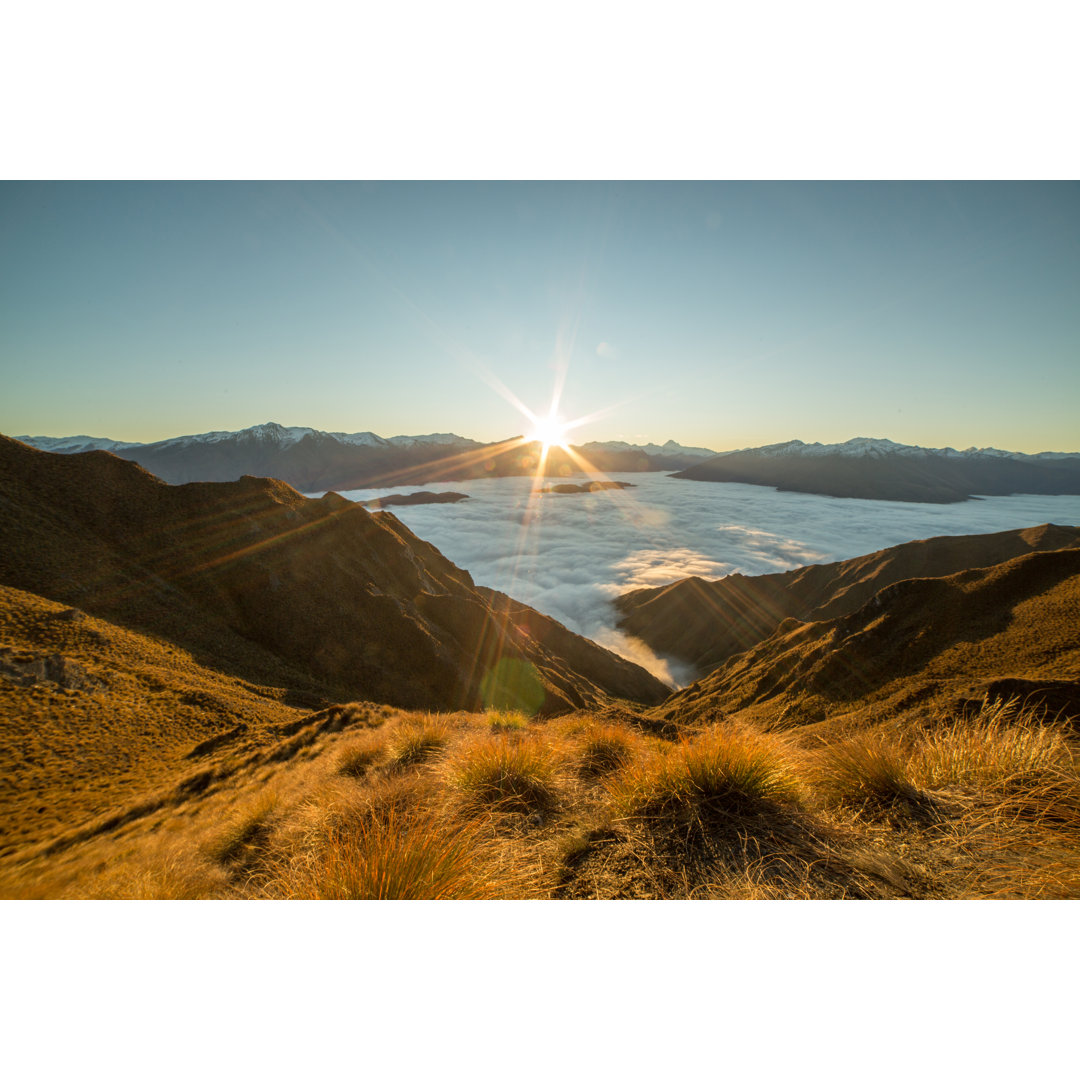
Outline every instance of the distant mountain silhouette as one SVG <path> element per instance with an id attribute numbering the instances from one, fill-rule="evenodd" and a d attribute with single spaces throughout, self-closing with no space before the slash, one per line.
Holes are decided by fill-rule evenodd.
<path id="1" fill-rule="evenodd" d="M 484 477 L 534 474 L 543 459 L 545 475 L 566 476 L 581 471 L 580 461 L 561 447 L 552 447 L 545 456 L 539 444 L 516 438 L 494 443 L 482 443 L 452 434 L 382 437 L 368 431 L 351 434 L 267 423 L 238 431 L 219 431 L 178 437 L 149 444 L 124 443 L 105 438 L 22 436 L 18 439 L 40 450 L 68 454 L 103 448 L 138 464 L 170 484 L 200 481 L 231 481 L 246 475 L 276 477 L 301 491 L 312 492 L 477 479 Z M 638 447 L 623 443 L 591 443 L 575 450 L 598 472 L 656 471 L 683 467 L 713 453 L 700 448 L 684 448 L 670 441 L 662 446 Z"/>
<path id="2" fill-rule="evenodd" d="M 793 491 L 838 497 L 936 503 L 960 502 L 980 495 L 1039 494 L 1080 494 L 1080 454 L 1025 455 L 993 449 L 941 450 L 901 445 L 886 440 L 858 438 L 839 445 L 805 444 L 799 441 L 723 453 L 674 474 L 679 479 L 773 486 L 782 491 Z"/>

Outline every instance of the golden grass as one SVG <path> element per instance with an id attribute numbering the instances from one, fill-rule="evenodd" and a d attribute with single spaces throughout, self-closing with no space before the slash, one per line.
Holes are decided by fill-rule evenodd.
<path id="1" fill-rule="evenodd" d="M 983 707 L 976 717 L 942 725 L 925 736 L 916 747 L 912 761 L 912 771 L 927 787 L 993 787 L 1037 784 L 1050 777 L 1072 771 L 1072 755 L 1068 743 L 1069 729 L 1062 725 L 1042 722 L 1036 715 L 1021 713 L 1017 701 L 1004 701 Z"/>
<path id="2" fill-rule="evenodd" d="M 924 797 L 912 779 L 913 765 L 910 748 L 891 730 L 871 729 L 822 748 L 816 756 L 815 787 L 828 801 L 848 806 L 877 808 L 891 807 L 899 803 L 918 805 Z"/>
<path id="3" fill-rule="evenodd" d="M 612 725 L 598 725 L 586 730 L 581 738 L 577 761 L 577 767 L 581 772 L 592 775 L 608 773 L 620 768 L 631 761 L 637 751 L 640 740 L 632 736 L 623 729 Z"/>
<path id="4" fill-rule="evenodd" d="M 388 743 L 388 757 L 391 764 L 400 767 L 404 767 L 416 764 L 437 754 L 444 750 L 451 738 L 452 730 L 446 722 L 428 716 L 400 725 Z"/>
<path id="5" fill-rule="evenodd" d="M 495 732 L 526 731 L 529 726 L 528 718 L 521 711 L 502 711 L 490 710 L 487 714 L 487 722 L 490 729 Z"/>
<path id="6" fill-rule="evenodd" d="M 728 725 L 712 727 L 696 737 L 682 741 L 666 753 L 656 753 L 627 768 L 607 785 L 612 807 L 619 816 L 673 817 L 694 819 L 717 813 L 739 814 L 760 803 L 794 804 L 799 801 L 802 787 L 787 746 L 774 736 Z"/>
<path id="7" fill-rule="evenodd" d="M 692 730 L 675 742 L 645 734 L 613 717 L 583 713 L 540 722 L 492 726 L 493 713 L 441 715 L 394 712 L 378 730 L 305 726 L 304 754 L 278 759 L 274 743 L 251 756 L 216 759 L 221 781 L 135 819 L 116 809 L 119 826 L 58 857 L 6 868 L 0 892 L 9 896 L 186 898 L 211 897 L 344 898 L 629 897 L 639 898 L 1080 897 L 1080 784 L 1069 730 L 1012 707 L 994 706 L 973 719 L 946 719 L 929 726 L 882 726 L 812 750 L 798 749 L 796 737 L 724 722 Z"/>
<path id="8" fill-rule="evenodd" d="M 464 797 L 468 804 L 491 806 L 512 811 L 542 811 L 554 805 L 558 794 L 558 781 L 554 757 L 550 748 L 539 741 L 521 739 L 505 735 L 494 735 L 466 744 L 448 765 L 448 780 Z"/>
<path id="9" fill-rule="evenodd" d="M 263 845 L 271 829 L 273 817 L 278 810 L 278 796 L 276 791 L 268 790 L 263 792 L 254 800 L 235 813 L 218 836 L 209 845 L 208 851 L 215 860 L 225 864 L 245 861 Z"/>
<path id="10" fill-rule="evenodd" d="M 370 815 L 345 825 L 332 823 L 298 858 L 279 866 L 266 885 L 267 894 L 289 899 L 384 900 L 485 899 L 502 895 L 498 881 L 484 873 L 478 862 L 481 844 L 478 830 L 459 823 L 449 826 L 436 819 L 400 816 L 392 811 L 385 816 Z"/>
<path id="11" fill-rule="evenodd" d="M 350 745 L 339 754 L 336 761 L 337 771 L 343 775 L 358 779 L 366 775 L 369 771 L 385 754 L 385 743 L 382 739 L 376 742 L 366 742 Z"/>

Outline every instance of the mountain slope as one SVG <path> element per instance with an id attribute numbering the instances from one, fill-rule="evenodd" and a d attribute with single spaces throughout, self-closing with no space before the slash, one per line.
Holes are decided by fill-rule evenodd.
<path id="1" fill-rule="evenodd" d="M 857 438 L 843 444 L 807 444 L 797 441 L 724 453 L 673 475 L 681 479 L 774 486 L 778 489 L 839 497 L 937 503 L 960 502 L 979 495 L 1038 494 L 1080 494 L 1080 455 L 1053 454 L 1025 455 L 992 449 L 934 450 L 903 445 L 884 440 Z"/>
<path id="2" fill-rule="evenodd" d="M 768 637 L 784 619 L 794 618 L 804 622 L 826 620 L 855 612 L 884 587 L 907 578 L 942 576 L 973 568 L 989 566 L 1030 552 L 1080 546 L 1080 528 L 1045 524 L 1033 528 L 969 536 L 945 536 L 910 542 L 849 560 L 759 576 L 730 575 L 712 582 L 694 576 L 661 588 L 633 590 L 614 601 L 621 614 L 620 628 L 643 640 L 655 650 L 707 671 Z"/>
<path id="3" fill-rule="evenodd" d="M 661 701 L 668 689 L 644 671 L 507 598 L 476 589 L 469 576 L 387 513 L 374 515 L 334 494 L 309 500 L 280 481 L 248 477 L 232 483 L 170 486 L 108 452 L 55 456 L 0 437 L 0 541 L 5 551 L 0 583 L 66 603 L 125 626 L 154 633 L 193 650 L 200 659 L 249 678 L 262 678 L 284 664 L 299 691 L 318 686 L 328 695 L 362 697 L 409 707 L 444 709 L 498 702 L 555 712 L 616 695 L 643 701 Z"/>
<path id="4" fill-rule="evenodd" d="M 769 724 L 798 725 L 858 718 L 879 722 L 891 716 L 931 716 L 972 706 L 984 697 L 1018 697 L 1080 721 L 1080 547 L 1056 550 L 1034 551 L 996 564 L 943 576 L 904 579 L 882 588 L 852 613 L 811 622 L 787 618 L 767 637 L 726 661 L 697 683 L 673 696 L 663 707 L 687 718 L 718 710 Z"/>

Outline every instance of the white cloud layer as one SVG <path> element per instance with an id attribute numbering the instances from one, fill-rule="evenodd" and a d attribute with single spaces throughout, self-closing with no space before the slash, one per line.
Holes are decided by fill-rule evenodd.
<path id="1" fill-rule="evenodd" d="M 636 488 L 583 494 L 531 496 L 531 479 L 520 477 L 344 492 L 351 499 L 367 499 L 394 492 L 457 490 L 471 495 L 461 503 L 397 507 L 392 511 L 415 532 L 471 573 L 477 583 L 506 592 L 673 683 L 684 684 L 690 672 L 617 631 L 611 598 L 631 588 L 660 586 L 691 574 L 713 579 L 733 572 L 760 574 L 853 557 L 910 540 L 948 534 L 973 534 L 1032 526 L 1042 523 L 1080 524 L 1080 496 L 1018 496 L 987 498 L 951 506 L 838 499 L 746 485 L 683 481 L 656 474 L 615 474 Z"/>

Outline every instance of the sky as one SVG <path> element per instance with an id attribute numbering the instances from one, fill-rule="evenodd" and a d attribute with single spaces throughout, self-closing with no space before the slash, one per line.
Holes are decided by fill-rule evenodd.
<path id="1" fill-rule="evenodd" d="M 1028 452 L 1080 449 L 1080 189 L 1075 182 L 268 182 L 131 182 L 0 183 L 0 432 L 11 435 L 93 435 L 141 442 L 267 422 L 390 435 L 449 431 L 486 442 L 530 432 L 514 401 L 543 414 L 559 387 L 562 419 L 590 418 L 571 432 L 572 441 L 676 442 L 720 450 L 791 440 L 834 442 L 865 435 L 933 447 L 995 446 Z"/>

